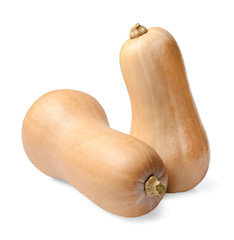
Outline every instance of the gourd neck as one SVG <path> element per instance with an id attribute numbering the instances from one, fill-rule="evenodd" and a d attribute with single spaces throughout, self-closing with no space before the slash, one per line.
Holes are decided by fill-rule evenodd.
<path id="1" fill-rule="evenodd" d="M 136 24 L 131 28 L 130 33 L 130 39 L 134 39 L 139 37 L 144 34 L 148 32 L 148 30 L 143 26 L 138 23 Z"/>
<path id="2" fill-rule="evenodd" d="M 164 185 L 154 176 L 151 176 L 145 183 L 145 192 L 147 196 L 152 197 L 157 195 L 164 196 L 166 193 L 166 189 Z"/>

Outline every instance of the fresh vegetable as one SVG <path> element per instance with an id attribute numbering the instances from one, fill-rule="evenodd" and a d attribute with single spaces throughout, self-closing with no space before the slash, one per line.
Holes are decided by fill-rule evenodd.
<path id="1" fill-rule="evenodd" d="M 35 166 L 44 173 L 52 177 L 63 179 L 70 183 L 82 193 L 96 204 L 107 211 L 121 216 L 134 217 L 145 214 L 155 208 L 163 197 L 165 193 L 165 189 L 167 185 L 167 174 L 164 165 L 158 155 L 150 146 L 135 138 L 114 130 L 110 128 L 104 110 L 94 98 L 82 92 L 73 90 L 57 90 L 48 93 L 38 99 L 31 107 L 27 113 L 23 123 L 22 134 L 23 143 L 25 151 L 28 157 Z"/>
<path id="2" fill-rule="evenodd" d="M 126 41 L 122 47 L 120 54 L 120 62 L 123 76 L 127 87 L 131 102 L 132 110 L 132 116 L 131 135 L 140 139 L 152 146 L 158 153 L 164 162 L 168 173 L 168 192 L 177 192 L 189 190 L 198 184 L 204 177 L 207 171 L 209 164 L 209 147 L 207 137 L 194 102 L 187 79 L 184 65 L 180 50 L 175 40 L 170 33 L 161 28 L 155 27 L 147 29 L 139 24 L 136 24 L 131 30 L 130 35 L 130 39 Z"/>

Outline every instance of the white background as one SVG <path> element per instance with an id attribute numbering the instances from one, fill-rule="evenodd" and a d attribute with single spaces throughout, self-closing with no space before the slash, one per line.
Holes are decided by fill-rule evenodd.
<path id="1" fill-rule="evenodd" d="M 0 0 L 0 7 L 0 126 L 0 196 L 0 240 L 17 239 L 160 239 L 234 239 L 233 224 L 234 205 L 233 183 L 234 159 L 233 155 L 234 141 L 234 15 L 233 1 L 155 1 L 127 1 L 102 0 L 94 1 L 62 1 L 56 0 L 25 1 Z M 128 133 L 130 128 L 131 110 L 128 95 L 119 67 L 119 52 L 122 45 L 128 38 L 129 30 L 137 21 L 147 27 L 159 26 L 166 29 L 175 37 L 182 51 L 192 92 L 210 141 L 211 159 L 209 171 L 203 182 L 194 189 L 185 193 L 167 194 L 158 207 L 147 215 L 136 218 L 126 218 L 113 215 L 102 210 L 87 199 L 74 188 L 64 182 L 45 176 L 32 165 L 24 153 L 21 141 L 21 125 L 26 112 L 33 102 L 41 95 L 51 90 L 65 88 L 77 89 L 88 93 L 93 96 L 101 103 L 105 110 L 112 128 Z"/>

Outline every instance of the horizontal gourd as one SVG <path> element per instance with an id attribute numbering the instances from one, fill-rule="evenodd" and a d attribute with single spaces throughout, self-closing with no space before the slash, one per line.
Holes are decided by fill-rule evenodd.
<path id="1" fill-rule="evenodd" d="M 73 90 L 57 90 L 48 93 L 39 98 L 31 107 L 27 113 L 23 123 L 22 136 L 24 148 L 28 157 L 35 166 L 44 173 L 52 177 L 63 179 L 70 183 L 93 202 L 105 210 L 118 215 L 129 217 L 135 217 L 145 214 L 155 208 L 163 197 L 165 193 L 165 189 L 167 185 L 167 174 L 163 163 L 153 148 L 133 137 L 110 128 L 104 111 L 100 104 L 91 96 L 82 92 Z"/>

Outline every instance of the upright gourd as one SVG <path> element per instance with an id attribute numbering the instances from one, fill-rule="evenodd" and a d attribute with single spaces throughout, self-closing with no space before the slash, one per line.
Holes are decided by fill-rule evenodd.
<path id="1" fill-rule="evenodd" d="M 35 166 L 44 173 L 52 177 L 64 179 L 70 183 L 91 200 L 105 210 L 118 215 L 130 217 L 135 217 L 145 214 L 155 208 L 163 197 L 165 193 L 165 189 L 167 185 L 167 174 L 164 165 L 158 155 L 150 146 L 135 138 L 125 134 L 121 133 L 110 128 L 104 111 L 98 102 L 92 97 L 87 94 L 78 91 L 70 90 L 56 90 L 48 93 L 39 98 L 31 107 L 27 113 L 23 123 L 22 136 L 24 148 L 28 157 Z"/>
<path id="2" fill-rule="evenodd" d="M 189 86 L 186 75 L 184 63 L 178 46 L 172 35 L 162 28 L 155 27 L 148 29 L 137 23 L 131 30 L 130 35 L 130 39 L 126 41 L 122 47 L 120 54 L 120 63 L 123 76 L 127 87 L 131 102 L 132 112 L 132 116 L 131 135 L 140 139 L 152 146 L 158 153 L 164 162 L 168 173 L 168 192 L 177 192 L 189 190 L 198 184 L 204 177 L 207 171 L 209 163 L 209 147 L 206 134 L 199 117 Z"/>

